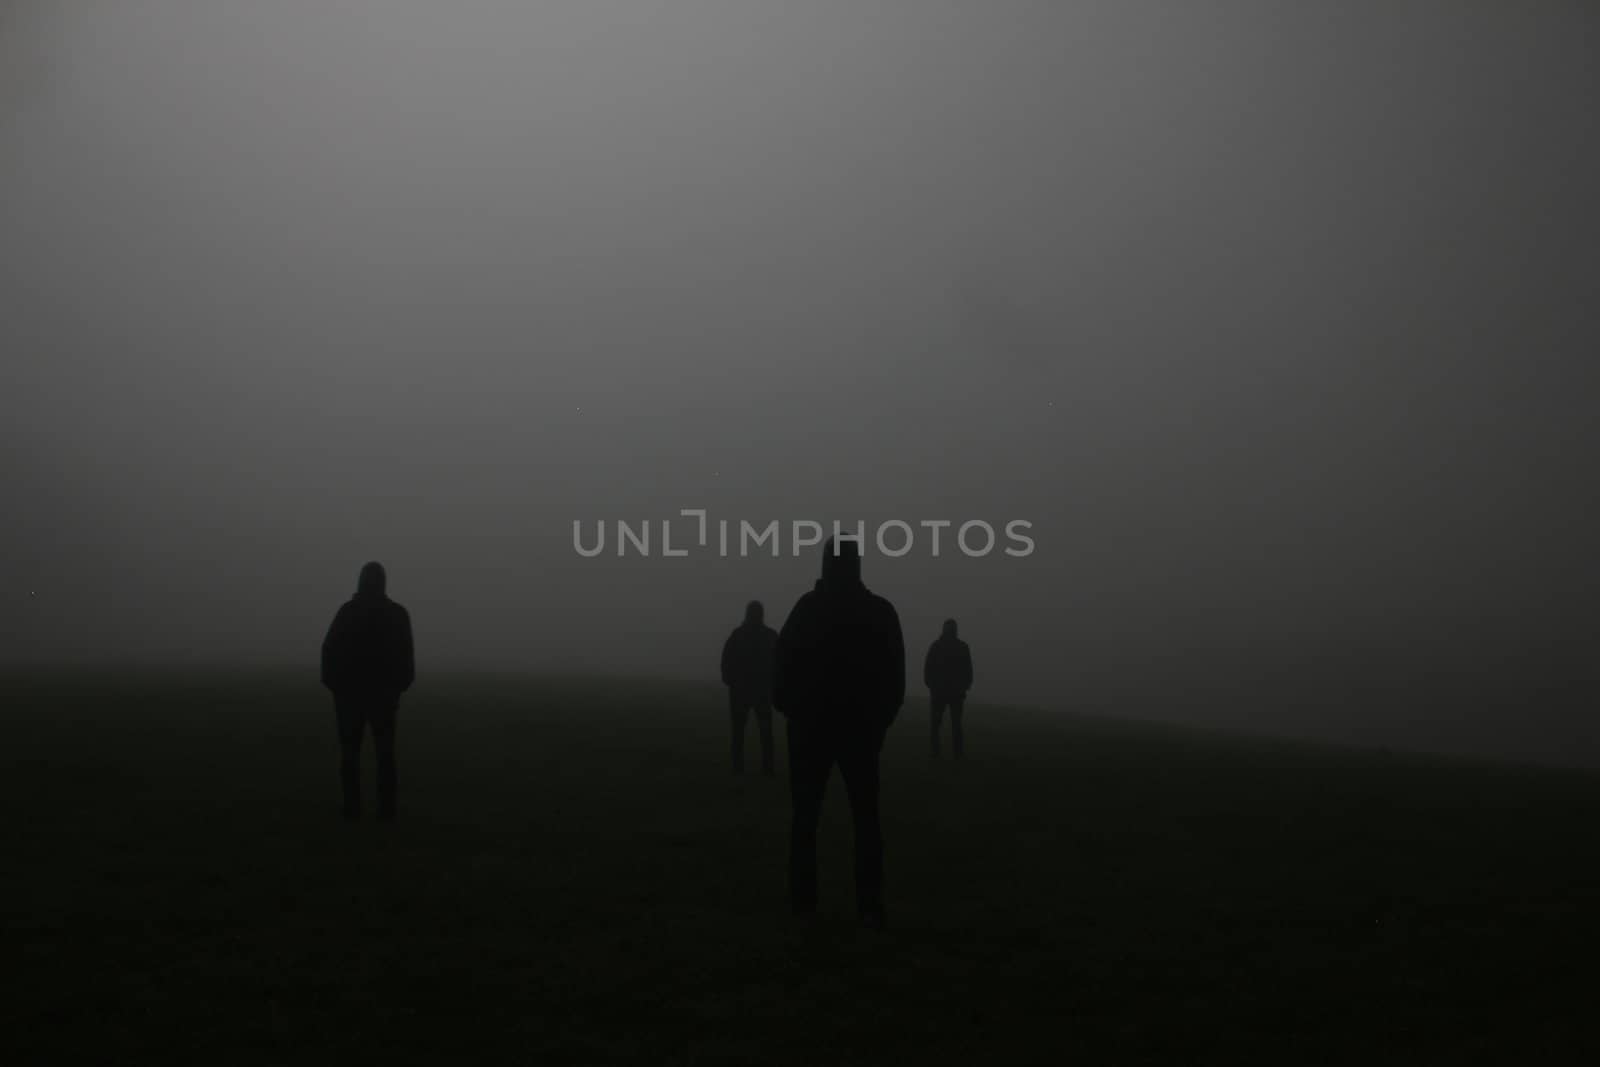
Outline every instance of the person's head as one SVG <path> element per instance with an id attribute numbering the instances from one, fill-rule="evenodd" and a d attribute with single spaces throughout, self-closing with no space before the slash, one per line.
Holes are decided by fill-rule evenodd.
<path id="1" fill-rule="evenodd" d="M 764 612 L 763 605 L 758 601 L 752 600 L 746 605 L 744 620 L 747 625 L 759 625 L 763 623 L 764 617 Z"/>
<path id="2" fill-rule="evenodd" d="M 386 573 L 384 568 L 380 563 L 373 561 L 365 564 L 359 574 L 357 594 L 361 596 L 384 596 L 386 587 Z"/>
<path id="3" fill-rule="evenodd" d="M 822 580 L 825 585 L 843 587 L 861 584 L 860 556 L 858 542 L 853 538 L 840 537 L 836 539 L 830 538 L 825 547 L 822 570 Z"/>
<path id="4" fill-rule="evenodd" d="M 957 637 L 957 622 L 953 619 L 947 619 L 943 622 L 942 633 L 942 637 L 953 639 Z"/>

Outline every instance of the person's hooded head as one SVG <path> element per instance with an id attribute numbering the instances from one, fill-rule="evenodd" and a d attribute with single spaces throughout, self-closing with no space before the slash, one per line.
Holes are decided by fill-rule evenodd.
<path id="1" fill-rule="evenodd" d="M 956 639 L 957 635 L 957 622 L 953 619 L 946 619 L 943 624 L 941 636 L 945 639 L 950 640 Z"/>
<path id="2" fill-rule="evenodd" d="M 851 589 L 862 586 L 859 547 L 854 538 L 830 538 L 825 547 L 822 569 L 821 586 L 827 589 Z"/>
<path id="3" fill-rule="evenodd" d="M 764 620 L 764 610 L 761 602 L 752 600 L 748 603 L 745 610 L 744 621 L 746 625 L 755 626 L 762 625 Z"/>
<path id="4" fill-rule="evenodd" d="M 367 562 L 362 568 L 358 580 L 357 597 L 375 597 L 380 598 L 386 595 L 386 573 L 384 568 L 379 562 Z"/>

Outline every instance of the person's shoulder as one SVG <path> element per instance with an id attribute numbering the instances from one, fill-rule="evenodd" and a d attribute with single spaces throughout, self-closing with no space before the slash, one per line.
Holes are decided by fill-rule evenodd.
<path id="1" fill-rule="evenodd" d="M 797 598 L 785 620 L 784 626 L 789 627 L 798 621 L 804 621 L 814 615 L 820 594 L 817 590 L 813 589 L 803 593 Z"/>
<path id="2" fill-rule="evenodd" d="M 869 591 L 867 595 L 867 601 L 874 613 L 886 620 L 890 619 L 898 621 L 898 613 L 892 603 L 886 598 L 878 594 Z"/>

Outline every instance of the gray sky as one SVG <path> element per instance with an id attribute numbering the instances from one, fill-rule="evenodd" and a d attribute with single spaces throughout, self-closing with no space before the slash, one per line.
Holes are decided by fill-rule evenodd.
<path id="1" fill-rule="evenodd" d="M 1033 556 L 866 558 L 866 579 L 900 606 L 914 660 L 950 614 L 973 640 L 982 695 L 1068 705 L 1126 697 L 1142 713 L 1379 740 L 1399 738 L 1393 710 L 1195 697 L 1267 672 L 1304 691 L 1337 667 L 1437 685 L 1493 674 L 1507 697 L 1408 715 L 1405 741 L 1543 753 L 1589 740 L 1597 580 L 1595 365 L 1600 337 L 1600 155 L 1594 130 L 1600 11 L 1585 3 L 1332 4 L 621 0 L 507 3 L 12 0 L 0 5 L 0 463 L 6 489 L 0 655 L 7 659 L 309 660 L 363 560 L 381 558 L 416 620 L 420 667 L 476 662 L 548 669 L 706 675 L 745 598 L 764 598 L 775 623 L 815 575 L 817 559 L 578 559 L 571 521 L 665 519 L 690 506 L 735 520 L 1031 520 Z M 1524 683 L 1554 671 L 1568 688 L 1529 712 Z"/>

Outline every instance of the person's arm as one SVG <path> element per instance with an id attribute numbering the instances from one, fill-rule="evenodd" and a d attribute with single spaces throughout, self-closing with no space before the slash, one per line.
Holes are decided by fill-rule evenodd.
<path id="1" fill-rule="evenodd" d="M 936 655 L 938 647 L 937 642 L 930 645 L 924 660 L 923 677 L 924 686 L 930 690 L 935 688 L 935 677 Z"/>
<path id="2" fill-rule="evenodd" d="M 347 605 L 342 605 L 331 622 L 321 646 L 320 669 L 321 684 L 331 691 L 338 691 L 342 681 L 344 635 L 348 611 Z"/>
<path id="3" fill-rule="evenodd" d="M 970 647 L 964 643 L 961 648 L 962 657 L 961 661 L 962 673 L 961 678 L 962 682 L 961 687 L 962 693 L 971 689 L 973 682 L 973 668 Z"/>
<path id="4" fill-rule="evenodd" d="M 402 606 L 398 613 L 399 635 L 399 655 L 398 659 L 400 692 L 408 690 L 414 682 L 415 674 L 413 634 L 409 614 Z"/>
<path id="5" fill-rule="evenodd" d="M 770 627 L 763 627 L 758 642 L 757 665 L 757 676 L 760 686 L 760 692 L 770 707 L 775 670 L 775 651 L 778 633 Z"/>
<path id="6" fill-rule="evenodd" d="M 733 674 L 732 668 L 734 647 L 737 635 L 737 629 L 725 640 L 722 650 L 720 664 L 720 675 L 723 686 L 731 686 Z"/>
<path id="7" fill-rule="evenodd" d="M 906 685 L 905 652 L 902 628 L 897 611 L 885 600 L 886 686 L 885 698 L 887 706 L 886 711 L 885 729 L 895 721 L 904 702 Z"/>
<path id="8" fill-rule="evenodd" d="M 772 680 L 772 707 L 780 713 L 791 718 L 800 713 L 803 696 L 801 692 L 802 683 L 800 657 L 801 634 L 805 631 L 809 604 L 806 594 L 796 602 L 778 633 L 774 648 Z"/>

